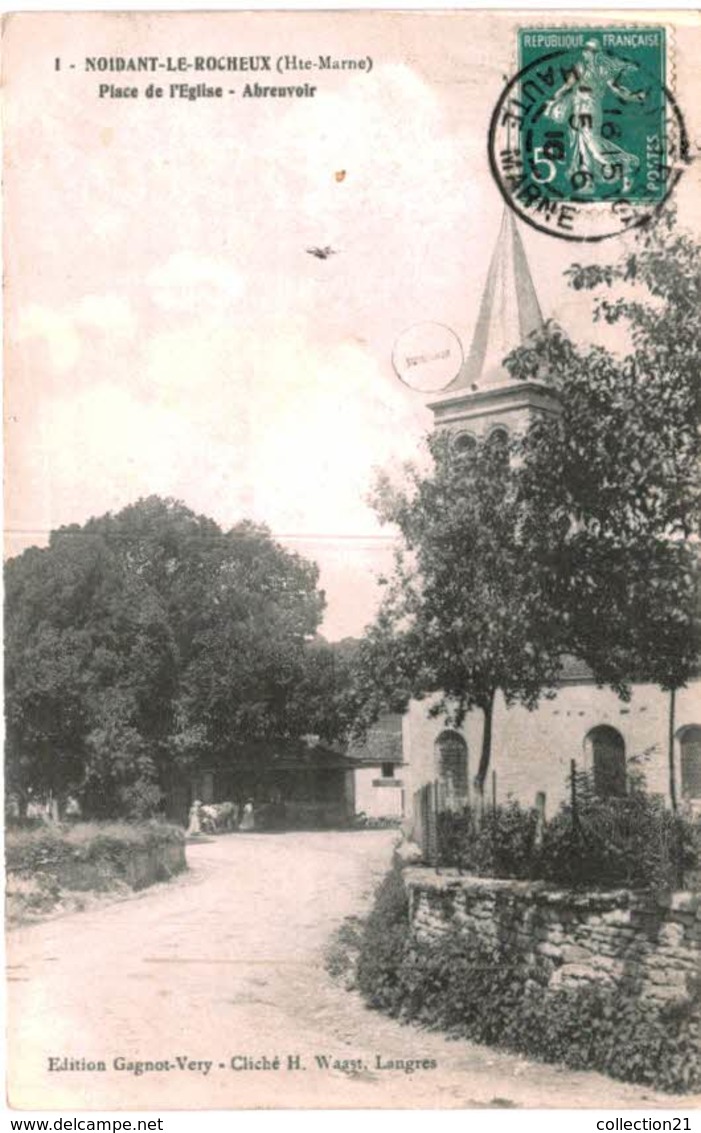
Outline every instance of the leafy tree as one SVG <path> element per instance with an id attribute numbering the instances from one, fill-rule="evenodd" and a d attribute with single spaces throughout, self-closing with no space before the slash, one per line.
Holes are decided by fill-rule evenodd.
<path id="1" fill-rule="evenodd" d="M 47 550 L 31 549 L 6 565 L 6 676 L 8 784 L 26 798 L 29 788 L 59 796 L 71 791 L 81 792 L 94 814 L 122 810 L 91 755 L 108 719 L 148 741 L 156 760 L 168 726 L 170 703 L 177 684 L 175 648 L 162 604 L 142 579 L 126 573 L 102 533 L 69 527 L 53 534 Z M 143 767 L 132 744 L 125 749 L 121 778 L 123 785 L 142 776 Z"/>
<path id="2" fill-rule="evenodd" d="M 539 379 L 559 394 L 560 416 L 535 419 L 521 447 L 523 495 L 533 502 L 533 515 L 540 519 L 546 509 L 561 538 L 537 557 L 550 568 L 554 604 L 567 616 L 567 648 L 588 662 L 599 682 L 611 684 L 625 699 L 633 679 L 651 681 L 670 691 L 670 794 L 676 804 L 673 751 L 673 692 L 683 686 L 695 666 L 699 648 L 698 589 L 698 549 L 701 454 L 700 412 L 701 408 L 701 246 L 676 228 L 670 216 L 655 227 L 640 234 L 633 248 L 614 265 L 573 265 L 568 274 L 573 289 L 596 291 L 594 318 L 619 327 L 622 340 L 629 344 L 624 357 L 601 347 L 578 347 L 552 322 L 506 361 L 514 377 Z"/>
<path id="3" fill-rule="evenodd" d="M 385 706 L 398 708 L 411 696 L 437 695 L 430 714 L 443 714 L 458 725 L 470 709 L 480 708 L 484 715 L 483 745 L 475 785 L 482 790 L 490 762 L 493 709 L 498 690 L 508 704 L 518 702 L 533 709 L 542 693 L 553 689 L 560 666 L 561 636 L 552 613 L 548 575 L 535 570 L 525 528 L 519 476 L 500 444 L 480 444 L 473 450 L 459 453 L 446 434 L 434 434 L 428 441 L 433 467 L 427 476 L 411 468 L 406 485 L 396 487 L 385 476 L 379 481 L 375 503 L 382 520 L 397 525 L 404 541 L 377 620 L 366 638 L 359 659 L 357 688 L 365 693 L 366 720 Z"/>
<path id="4" fill-rule="evenodd" d="M 250 740 L 285 738 L 310 731 L 296 691 L 308 680 L 308 654 L 325 606 L 316 566 L 280 547 L 265 528 L 244 521 L 227 532 L 177 502 L 150 497 L 120 511 L 53 532 L 48 549 L 32 548 L 6 565 L 6 645 L 7 765 L 9 789 L 26 799 L 29 791 L 78 794 L 91 814 L 146 813 L 155 809 L 172 771 L 203 759 L 229 760 Z"/>
<path id="5" fill-rule="evenodd" d="M 26 809 L 33 789 L 57 795 L 79 781 L 81 772 L 80 751 L 86 728 L 86 709 L 81 694 L 81 674 L 87 653 L 85 636 L 79 632 L 60 632 L 50 625 L 38 626 L 27 641 L 6 617 L 5 681 L 6 689 L 6 790 L 18 798 L 22 810 Z"/>
<path id="6" fill-rule="evenodd" d="M 318 634 L 309 644 L 305 653 L 302 679 L 293 689 L 288 703 L 289 723 L 293 733 L 314 735 L 328 743 L 344 741 L 349 731 L 355 709 L 354 701 L 351 695 L 356 659 L 360 644 L 357 638 L 346 638 L 331 644 Z"/>
<path id="7" fill-rule="evenodd" d="M 274 543 L 266 529 L 245 522 L 223 536 L 212 554 L 212 575 L 188 643 L 188 662 L 184 670 L 180 706 L 187 722 L 204 726 L 210 743 L 216 747 L 242 745 L 249 741 L 288 737 L 311 730 L 292 706 L 297 688 L 306 678 L 305 662 L 309 642 L 315 633 L 324 610 L 324 595 L 317 589 L 318 567 Z"/>

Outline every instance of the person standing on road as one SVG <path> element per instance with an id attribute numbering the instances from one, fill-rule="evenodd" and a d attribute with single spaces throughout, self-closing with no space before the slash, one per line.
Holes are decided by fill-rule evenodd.
<path id="1" fill-rule="evenodd" d="M 255 826 L 254 805 L 253 800 L 249 798 L 245 804 L 239 829 L 243 831 L 253 830 Z"/>
<path id="2" fill-rule="evenodd" d="M 186 833 L 187 836 L 197 836 L 202 833 L 201 824 L 201 818 L 200 809 L 202 805 L 201 800 L 195 800 L 190 808 L 188 820 L 188 827 Z"/>

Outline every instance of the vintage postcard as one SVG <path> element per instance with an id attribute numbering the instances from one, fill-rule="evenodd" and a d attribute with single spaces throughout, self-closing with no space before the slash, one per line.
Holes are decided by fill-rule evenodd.
<path id="1" fill-rule="evenodd" d="M 701 701 L 698 594 L 701 312 L 701 17 L 689 11 L 482 11 L 16 13 L 4 17 L 5 405 L 5 700 L 8 1100 L 16 1110 L 219 1110 L 265 1108 L 694 1108 L 701 1097 Z"/>

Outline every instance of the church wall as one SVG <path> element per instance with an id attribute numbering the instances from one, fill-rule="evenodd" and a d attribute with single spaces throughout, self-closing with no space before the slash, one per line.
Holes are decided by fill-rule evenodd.
<path id="1" fill-rule="evenodd" d="M 446 429 L 455 434 L 466 432 L 480 439 L 484 439 L 492 430 L 498 426 L 506 427 L 511 436 L 526 432 L 532 416 L 532 410 L 529 404 L 518 408 L 504 407 L 501 411 L 492 407 L 474 415 L 468 415 L 464 411 L 456 415 L 454 419 L 447 417 L 443 422 L 436 413 L 436 425 L 442 428 Z"/>
<path id="2" fill-rule="evenodd" d="M 588 731 L 604 723 L 615 728 L 623 738 L 629 770 L 637 769 L 644 773 L 648 791 L 667 794 L 667 756 L 668 696 L 654 686 L 637 686 L 629 703 L 624 703 L 610 689 L 600 689 L 590 682 L 563 686 L 554 699 L 542 701 L 537 710 L 531 713 L 518 705 L 508 710 L 500 704 L 493 755 L 497 778 L 498 797 L 502 800 L 510 794 L 525 804 L 534 805 L 536 792 L 546 792 L 546 815 L 551 816 L 568 794 L 567 777 L 572 759 L 576 760 L 578 767 L 591 771 L 590 756 L 585 741 Z"/>
<path id="3" fill-rule="evenodd" d="M 629 703 L 622 702 L 611 690 L 598 688 L 591 682 L 581 682 L 562 685 L 553 699 L 543 700 L 533 713 L 518 705 L 507 708 L 500 696 L 495 706 L 491 769 L 486 791 L 490 800 L 493 786 L 491 771 L 496 773 L 497 802 L 505 802 L 510 795 L 525 805 L 535 805 L 537 792 L 545 792 L 546 816 L 551 817 L 566 796 L 570 760 L 575 759 L 580 768 L 590 768 L 585 736 L 594 727 L 605 724 L 617 729 L 624 741 L 629 770 L 639 769 L 644 775 L 648 792 L 669 795 L 668 758 L 669 695 L 653 685 L 636 685 Z M 439 777 L 435 741 L 445 727 L 444 720 L 427 718 L 431 700 L 411 703 L 404 722 L 407 801 L 420 786 Z M 676 694 L 675 733 L 688 724 L 701 724 L 701 680 Z M 470 712 L 460 732 L 468 744 L 468 778 L 471 782 L 478 766 L 483 726 L 481 711 Z M 677 784 L 681 782 L 678 743 L 676 744 Z"/>

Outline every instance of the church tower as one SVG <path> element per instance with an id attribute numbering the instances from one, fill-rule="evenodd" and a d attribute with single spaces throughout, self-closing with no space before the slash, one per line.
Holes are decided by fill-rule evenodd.
<path id="1" fill-rule="evenodd" d="M 470 447 L 476 440 L 499 435 L 503 437 L 524 431 L 534 413 L 557 413 L 557 400 L 550 388 L 539 382 L 513 380 L 503 365 L 504 357 L 527 340 L 528 336 L 542 325 L 542 316 L 525 253 L 511 210 L 506 207 L 496 245 L 491 261 L 470 350 L 457 376 L 443 392 L 428 403 L 433 412 L 435 428 L 449 430 L 455 434 L 455 443 L 462 448 Z"/>

